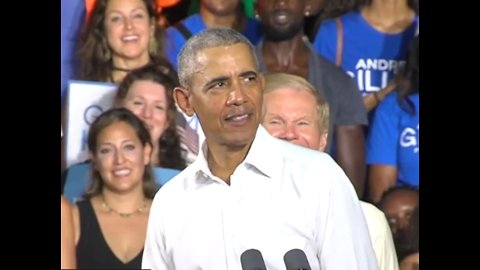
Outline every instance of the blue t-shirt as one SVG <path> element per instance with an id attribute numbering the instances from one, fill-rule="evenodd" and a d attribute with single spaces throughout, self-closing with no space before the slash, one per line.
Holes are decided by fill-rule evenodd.
<path id="1" fill-rule="evenodd" d="M 378 164 L 389 165 L 397 167 L 398 173 L 398 177 L 397 184 L 407 184 L 418 187 L 419 183 L 419 94 L 417 93 L 407 97 L 413 102 L 415 110 L 415 114 L 409 114 L 405 109 L 401 108 L 397 100 L 398 92 L 391 92 L 379 105 L 375 113 L 367 141 L 367 164 Z"/>
<path id="2" fill-rule="evenodd" d="M 62 0 L 61 3 L 61 100 L 63 101 L 68 85 L 68 81 L 73 78 L 75 62 L 75 54 L 76 44 L 81 26 L 83 22 L 86 10 L 85 4 L 85 0 Z"/>
<path id="3" fill-rule="evenodd" d="M 166 29 L 164 40 L 164 49 L 166 57 L 174 67 L 177 71 L 177 57 L 181 49 L 186 42 L 185 37 L 174 26 L 171 26 Z M 251 18 L 247 18 L 246 26 L 242 33 L 254 46 L 259 41 L 262 35 L 261 23 L 256 20 Z M 189 30 L 192 35 L 194 35 L 207 28 L 199 14 L 194 14 L 181 21 L 184 26 Z"/>
<path id="4" fill-rule="evenodd" d="M 411 25 L 402 32 L 397 34 L 388 34 L 378 31 L 369 24 L 358 11 L 353 11 L 340 16 L 343 27 L 343 52 L 341 68 L 354 78 L 362 95 L 364 95 L 375 92 L 385 87 L 389 81 L 393 79 L 399 67 L 404 64 L 409 45 L 414 38 L 417 28 L 418 20 L 418 16 L 415 17 Z M 334 63 L 336 62 L 337 39 L 337 28 L 335 19 L 330 19 L 322 22 L 313 44 L 316 51 L 323 56 Z"/>

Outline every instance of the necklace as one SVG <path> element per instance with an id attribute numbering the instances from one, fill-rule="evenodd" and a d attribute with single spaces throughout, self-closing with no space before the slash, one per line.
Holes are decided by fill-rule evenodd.
<path id="1" fill-rule="evenodd" d="M 106 211 L 110 213 L 114 213 L 120 216 L 120 217 L 127 218 L 133 215 L 133 214 L 145 212 L 147 205 L 145 201 L 144 200 L 143 205 L 134 211 L 129 213 L 123 213 L 116 210 L 111 207 L 105 200 L 103 196 L 102 197 L 102 206 Z"/>
<path id="2" fill-rule="evenodd" d="M 133 70 L 134 69 L 127 69 L 114 66 L 113 65 L 113 70 L 127 72 L 127 73 Z"/>

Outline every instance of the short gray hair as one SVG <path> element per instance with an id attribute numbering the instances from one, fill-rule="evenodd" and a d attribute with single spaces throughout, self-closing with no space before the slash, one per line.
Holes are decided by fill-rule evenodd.
<path id="1" fill-rule="evenodd" d="M 242 43 L 248 46 L 255 61 L 257 70 L 259 66 L 257 56 L 256 56 L 254 47 L 248 39 L 240 33 L 230 28 L 213 28 L 211 29 L 207 29 L 202 31 L 188 39 L 186 43 L 179 52 L 178 59 L 178 72 L 179 82 L 182 87 L 186 87 L 189 86 L 191 76 L 201 68 L 197 62 L 197 54 L 202 50 L 208 48 L 227 46 L 234 45 L 240 43 Z"/>

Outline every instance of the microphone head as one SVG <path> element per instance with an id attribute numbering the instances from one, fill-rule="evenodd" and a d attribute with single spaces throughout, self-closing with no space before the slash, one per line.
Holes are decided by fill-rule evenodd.
<path id="1" fill-rule="evenodd" d="M 302 250 L 298 249 L 293 249 L 289 251 L 284 255 L 284 260 L 287 270 L 311 270 L 309 263 L 305 254 Z"/>
<path id="2" fill-rule="evenodd" d="M 266 266 L 262 255 L 260 251 L 255 249 L 251 249 L 247 250 L 242 253 L 240 258 L 241 260 L 242 269 L 245 270 L 266 270 Z"/>

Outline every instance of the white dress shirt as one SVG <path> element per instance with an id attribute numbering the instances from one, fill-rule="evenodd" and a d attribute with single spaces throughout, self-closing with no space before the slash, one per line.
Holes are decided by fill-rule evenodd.
<path id="1" fill-rule="evenodd" d="M 259 125 L 255 139 L 245 159 L 230 176 L 230 186 L 210 172 L 206 159 L 207 146 L 205 141 L 196 161 L 162 187 L 155 196 L 151 208 L 142 263 L 142 269 L 177 269 L 181 270 L 200 269 L 211 270 L 242 269 L 240 257 L 245 250 L 256 249 L 261 251 L 268 270 L 286 269 L 282 256 L 288 251 L 297 247 L 305 252 L 312 269 L 367 270 L 377 269 L 376 259 L 370 240 L 365 219 L 357 196 L 351 183 L 343 171 L 328 154 L 315 151 L 273 138 Z"/>

